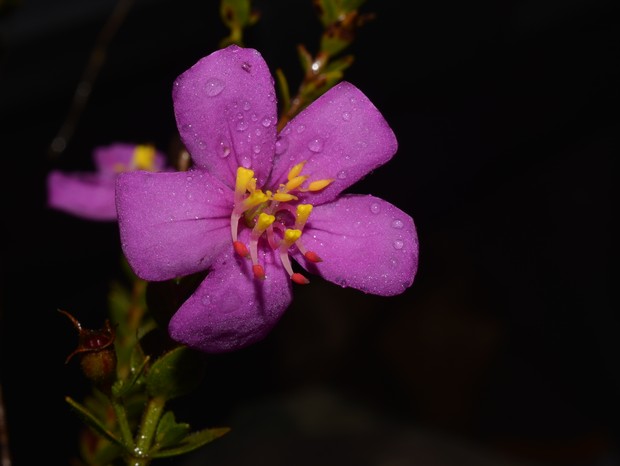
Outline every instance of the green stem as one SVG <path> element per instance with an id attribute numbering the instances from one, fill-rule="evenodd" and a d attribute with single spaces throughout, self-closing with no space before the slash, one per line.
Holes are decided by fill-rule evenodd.
<path id="1" fill-rule="evenodd" d="M 129 450 L 134 450 L 134 442 L 128 420 L 126 411 L 124 405 L 114 396 L 111 401 L 115 413 L 122 438 L 123 442 Z"/>
<path id="2" fill-rule="evenodd" d="M 148 454 L 153 442 L 155 435 L 157 426 L 163 413 L 166 400 L 162 397 L 155 397 L 149 399 L 145 410 L 143 414 L 142 421 L 136 437 L 136 441 L 134 451 L 134 455 L 129 459 L 128 466 L 148 466 L 152 460 Z"/>

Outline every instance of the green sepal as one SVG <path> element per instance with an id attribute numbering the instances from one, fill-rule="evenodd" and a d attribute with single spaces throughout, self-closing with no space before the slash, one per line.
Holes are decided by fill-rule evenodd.
<path id="1" fill-rule="evenodd" d="M 167 400 L 181 396 L 190 392 L 197 387 L 202 379 L 205 361 L 199 354 L 186 347 L 180 346 L 166 353 L 155 361 L 149 370 L 146 376 L 146 388 L 150 396 L 155 397 L 162 397 Z"/>
<path id="2" fill-rule="evenodd" d="M 174 448 L 163 449 L 150 453 L 150 457 L 155 458 L 161 458 L 175 456 L 190 452 L 224 435 L 230 431 L 230 428 L 226 427 L 219 428 L 205 429 L 188 435 Z"/>
<path id="3" fill-rule="evenodd" d="M 190 425 L 186 423 L 177 423 L 173 411 L 167 411 L 161 418 L 157 427 L 155 442 L 158 450 L 159 449 L 175 446 L 176 445 L 187 436 L 190 431 Z"/>
<path id="4" fill-rule="evenodd" d="M 96 417 L 84 406 L 72 399 L 72 398 L 68 396 L 64 398 L 67 402 L 75 411 L 82 420 L 85 423 L 97 433 L 113 443 L 124 449 L 126 448 L 123 443 Z"/>

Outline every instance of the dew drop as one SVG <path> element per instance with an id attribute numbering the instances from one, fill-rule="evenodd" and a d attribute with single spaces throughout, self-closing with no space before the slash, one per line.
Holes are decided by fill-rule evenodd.
<path id="1" fill-rule="evenodd" d="M 283 153 L 288 149 L 289 143 L 287 138 L 285 137 L 280 136 L 277 140 L 275 144 L 275 152 L 278 156 L 279 155 Z"/>
<path id="2" fill-rule="evenodd" d="M 229 156 L 231 151 L 230 147 L 228 145 L 227 141 L 222 140 L 220 143 L 219 154 L 221 158 L 225 158 Z"/>
<path id="3" fill-rule="evenodd" d="M 188 182 L 191 182 L 193 178 L 191 177 L 193 176 L 187 176 L 186 179 Z"/>
<path id="4" fill-rule="evenodd" d="M 246 111 L 250 110 L 251 106 L 250 102 L 249 101 L 245 101 L 243 105 L 243 109 Z"/>
<path id="5" fill-rule="evenodd" d="M 243 62 L 241 66 L 243 70 L 249 73 L 251 70 L 251 64 L 247 62 Z"/>
<path id="6" fill-rule="evenodd" d="M 207 96 L 212 97 L 219 95 L 223 90 L 225 86 L 224 82 L 217 78 L 211 78 L 206 81 L 205 85 L 206 91 Z"/>
<path id="7" fill-rule="evenodd" d="M 262 132 L 260 128 L 256 128 L 254 132 L 256 136 L 260 136 L 262 133 Z"/>
<path id="8" fill-rule="evenodd" d="M 317 153 L 321 151 L 323 148 L 323 140 L 317 138 L 312 140 L 308 143 L 308 149 L 313 152 Z"/>
<path id="9" fill-rule="evenodd" d="M 343 170 L 342 170 L 338 172 L 337 177 L 339 179 L 344 180 L 347 176 L 346 172 Z"/>
<path id="10" fill-rule="evenodd" d="M 299 125 L 296 129 L 297 133 L 303 133 L 305 130 L 305 125 L 301 124 L 303 125 Z"/>
<path id="11" fill-rule="evenodd" d="M 266 128 L 270 126 L 271 122 L 270 118 L 267 118 L 267 117 L 262 120 L 262 125 Z"/>
<path id="12" fill-rule="evenodd" d="M 236 126 L 237 131 L 241 132 L 245 131 L 248 127 L 248 123 L 243 120 L 242 120 L 238 122 Z"/>
<path id="13" fill-rule="evenodd" d="M 351 118 L 351 113 L 349 112 L 343 112 L 342 115 L 342 119 L 346 121 L 349 121 Z"/>
<path id="14" fill-rule="evenodd" d="M 393 243 L 393 247 L 398 250 L 402 249 L 404 245 L 404 242 L 401 240 L 395 240 Z"/>
<path id="15" fill-rule="evenodd" d="M 256 113 L 252 113 L 251 118 L 252 121 L 254 122 L 258 121 L 258 115 Z"/>
<path id="16" fill-rule="evenodd" d="M 394 228 L 398 229 L 402 229 L 403 227 L 403 222 L 401 221 L 402 220 L 396 219 L 392 221 L 391 226 Z"/>
<path id="17" fill-rule="evenodd" d="M 380 211 L 380 207 L 378 203 L 374 203 L 370 205 L 370 211 L 374 214 L 378 214 Z"/>
<path id="18" fill-rule="evenodd" d="M 253 147 L 253 151 L 255 155 L 256 154 L 260 153 L 261 149 L 261 146 L 260 145 L 256 145 Z"/>

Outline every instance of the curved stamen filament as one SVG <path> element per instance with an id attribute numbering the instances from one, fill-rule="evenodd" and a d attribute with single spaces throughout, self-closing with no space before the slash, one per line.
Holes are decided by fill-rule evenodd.
<path id="1" fill-rule="evenodd" d="M 258 262 L 258 241 L 261 235 L 272 225 L 275 220 L 275 216 L 264 213 L 261 213 L 258 218 L 256 223 L 252 231 L 250 239 L 250 248 L 249 250 L 251 259 L 253 266 L 253 272 L 255 277 L 261 279 L 265 279 L 265 273 L 263 267 Z"/>

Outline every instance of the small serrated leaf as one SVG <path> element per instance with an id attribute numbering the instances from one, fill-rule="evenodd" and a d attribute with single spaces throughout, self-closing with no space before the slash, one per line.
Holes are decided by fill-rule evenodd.
<path id="1" fill-rule="evenodd" d="M 226 427 L 218 428 L 205 429 L 186 436 L 176 447 L 157 451 L 150 454 L 151 458 L 160 458 L 176 456 L 190 452 L 224 435 L 230 431 L 230 428 Z"/>
<path id="2" fill-rule="evenodd" d="M 177 423 L 173 411 L 168 411 L 161 418 L 158 425 L 156 435 L 156 444 L 158 449 L 171 447 L 179 443 L 184 438 L 187 436 L 190 430 L 190 425 L 186 423 Z"/>
<path id="3" fill-rule="evenodd" d="M 204 359 L 197 353 L 186 347 L 180 346 L 166 353 L 154 362 L 146 375 L 146 385 L 148 393 L 153 397 L 162 397 L 168 400 L 181 396 L 193 390 L 200 382 L 203 376 Z"/>
<path id="4" fill-rule="evenodd" d="M 68 396 L 64 398 L 67 402 L 75 411 L 82 420 L 97 433 L 113 443 L 123 448 L 125 448 L 124 444 L 96 417 L 84 406 Z"/>

